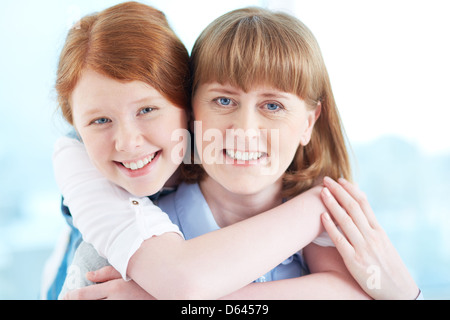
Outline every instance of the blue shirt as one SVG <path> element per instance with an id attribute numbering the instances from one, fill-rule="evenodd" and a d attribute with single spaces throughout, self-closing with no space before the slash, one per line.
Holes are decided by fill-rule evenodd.
<path id="1" fill-rule="evenodd" d="M 177 225 L 187 240 L 191 239 L 212 231 L 218 230 L 219 228 L 209 207 L 198 185 L 199 184 L 189 184 L 181 183 L 176 191 L 159 199 L 158 205 L 162 210 L 168 214 L 173 223 Z M 264 282 L 298 277 L 309 273 L 301 252 L 291 256 L 269 272 L 255 280 L 255 282 Z"/>

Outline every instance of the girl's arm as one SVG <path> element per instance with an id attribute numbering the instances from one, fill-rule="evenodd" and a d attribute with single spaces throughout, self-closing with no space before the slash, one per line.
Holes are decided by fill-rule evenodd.
<path id="1" fill-rule="evenodd" d="M 332 247 L 321 247 L 315 244 L 311 244 L 303 249 L 305 259 L 307 260 L 311 274 L 291 279 L 287 279 L 262 283 L 252 283 L 244 288 L 224 297 L 224 299 L 246 299 L 269 300 L 312 299 L 366 299 L 370 298 L 360 287 L 347 270 L 336 248 Z"/>
<path id="2" fill-rule="evenodd" d="M 324 183 L 333 196 L 325 190 L 321 194 L 325 203 L 342 228 L 343 235 L 327 215 L 323 215 L 323 222 L 337 248 L 321 247 L 310 243 L 304 250 L 304 254 L 312 274 L 294 279 L 289 279 L 264 283 L 252 283 L 223 298 L 227 299 L 355 299 L 371 297 L 377 299 L 416 299 L 420 291 L 404 265 L 395 249 L 377 222 L 364 194 L 355 186 L 343 179 L 338 184 L 327 178 Z M 117 280 L 117 272 L 111 267 L 106 267 L 89 276 L 91 281 L 104 283 L 87 287 L 72 293 L 68 298 L 75 299 L 88 299 L 117 298 L 123 299 L 141 297 L 152 298 L 141 289 L 133 284 Z M 362 289 L 368 294 L 363 294 Z"/>
<path id="3" fill-rule="evenodd" d="M 186 241 L 177 232 L 176 226 L 168 223 L 168 217 L 145 198 L 133 199 L 126 191 L 110 182 L 99 173 L 90 162 L 82 144 L 73 139 L 63 138 L 54 155 L 55 176 L 64 198 L 72 213 L 75 225 L 89 242 L 124 276 L 128 275 L 147 291 L 157 298 L 203 298 L 215 299 L 235 291 L 267 272 L 291 255 L 308 244 L 323 231 L 319 215 L 326 210 L 319 196 L 320 188 L 316 187 L 274 209 L 223 229 Z M 223 281 L 223 275 L 227 275 L 227 281 Z M 140 204 L 135 206 L 136 201 Z"/>
<path id="4" fill-rule="evenodd" d="M 369 298 L 360 287 L 347 270 L 337 250 L 333 247 L 321 247 L 311 243 L 304 250 L 305 257 L 309 262 L 309 267 L 312 274 L 297 278 L 259 283 L 252 283 L 222 298 L 228 300 L 246 299 L 271 300 L 280 299 L 284 300 L 293 299 L 365 299 Z M 126 300 L 133 299 L 155 299 L 133 281 L 126 282 L 120 279 L 120 275 L 113 267 L 109 266 L 88 274 L 88 279 L 97 284 L 69 292 L 65 298 L 79 300 L 114 299 Z"/>
<path id="5" fill-rule="evenodd" d="M 317 224 L 317 216 L 322 210 L 320 200 L 316 197 L 321 188 L 316 188 L 271 210 L 227 227 L 186 241 L 175 239 L 172 233 L 146 240 L 129 261 L 128 272 L 129 276 L 154 297 L 159 298 L 171 290 L 174 298 L 185 299 L 216 299 L 226 295 L 246 285 L 275 267 L 282 261 L 309 243 L 319 234 L 321 226 Z M 177 245 L 166 245 L 171 241 L 179 240 Z M 167 265 L 175 275 L 167 272 Z M 164 281 L 156 281 L 151 278 L 164 279 Z"/>
<path id="6" fill-rule="evenodd" d="M 168 216 L 164 213 L 147 198 L 137 198 L 108 180 L 91 163 L 83 144 L 75 139 L 64 137 L 56 141 L 53 159 L 53 166 L 56 181 L 64 198 L 64 204 L 68 206 L 72 214 L 74 225 L 82 232 L 84 240 L 92 244 L 100 255 L 108 258 L 109 262 L 126 278 L 126 271 L 129 259 L 145 239 L 168 232 L 172 232 L 182 240 L 182 236 L 177 226 L 172 223 Z"/>

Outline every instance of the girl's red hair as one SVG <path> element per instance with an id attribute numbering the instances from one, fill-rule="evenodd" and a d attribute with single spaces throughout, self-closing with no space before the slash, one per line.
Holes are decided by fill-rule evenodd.
<path id="1" fill-rule="evenodd" d="M 117 80 L 126 81 L 138 80 L 149 84 L 161 93 L 164 97 L 175 105 L 185 109 L 190 105 L 189 70 L 189 56 L 185 47 L 169 26 L 163 13 L 149 6 L 135 2 L 126 2 L 107 9 L 99 13 L 86 16 L 70 30 L 60 56 L 57 73 L 56 88 L 59 106 L 65 119 L 73 125 L 70 97 L 84 69 L 88 68 Z"/>

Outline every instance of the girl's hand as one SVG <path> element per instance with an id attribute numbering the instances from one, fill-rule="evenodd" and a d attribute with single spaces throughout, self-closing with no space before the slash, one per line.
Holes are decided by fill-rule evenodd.
<path id="1" fill-rule="evenodd" d="M 374 299 L 416 299 L 420 292 L 399 255 L 384 231 L 378 223 L 365 195 L 358 187 L 343 179 L 339 179 L 339 183 L 327 177 L 324 180 L 324 188 L 321 194 L 324 203 L 340 228 L 340 231 L 327 213 L 322 214 L 322 223 L 343 259 L 349 271 L 364 291 Z"/>
<path id="2" fill-rule="evenodd" d="M 121 277 L 120 273 L 111 266 L 107 266 L 96 271 L 87 273 L 87 279 L 98 284 L 85 287 L 68 292 L 64 298 L 64 300 L 154 300 L 154 298 L 133 281 L 124 281 Z"/>

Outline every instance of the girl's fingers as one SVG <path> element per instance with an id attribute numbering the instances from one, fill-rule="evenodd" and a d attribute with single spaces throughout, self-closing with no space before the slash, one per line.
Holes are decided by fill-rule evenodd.
<path id="1" fill-rule="evenodd" d="M 359 203 L 344 187 L 328 177 L 324 177 L 324 183 L 325 187 L 327 187 L 344 211 L 349 215 L 356 226 L 363 234 L 367 233 L 371 227 L 365 214 Z"/>
<path id="2" fill-rule="evenodd" d="M 97 285 L 93 285 L 85 287 L 84 287 L 70 291 L 65 295 L 63 299 L 66 300 L 100 300 L 106 298 L 105 292 L 104 288 L 105 284 L 95 284 Z"/>
<path id="3" fill-rule="evenodd" d="M 88 272 L 86 276 L 87 276 L 87 279 L 93 282 L 99 283 L 121 278 L 120 274 L 114 267 L 110 266 L 106 266 L 102 268 L 93 272 Z"/>
<path id="4" fill-rule="evenodd" d="M 338 181 L 341 186 L 358 202 L 370 225 L 374 228 L 378 225 L 376 217 L 370 205 L 364 192 L 361 191 L 355 184 L 351 183 L 341 177 Z"/>
<path id="5" fill-rule="evenodd" d="M 355 246 L 364 242 L 364 239 L 361 232 L 355 224 L 352 219 L 347 213 L 341 206 L 326 187 L 322 190 L 321 195 L 322 199 L 329 212 L 334 218 L 336 222 L 340 227 L 345 236 L 352 245 Z"/>
<path id="6" fill-rule="evenodd" d="M 354 254 L 354 249 L 345 237 L 338 229 L 334 222 L 332 220 L 328 213 L 324 213 L 322 216 L 322 223 L 324 227 L 334 244 L 335 244 L 336 248 L 344 260 L 350 259 Z"/>

